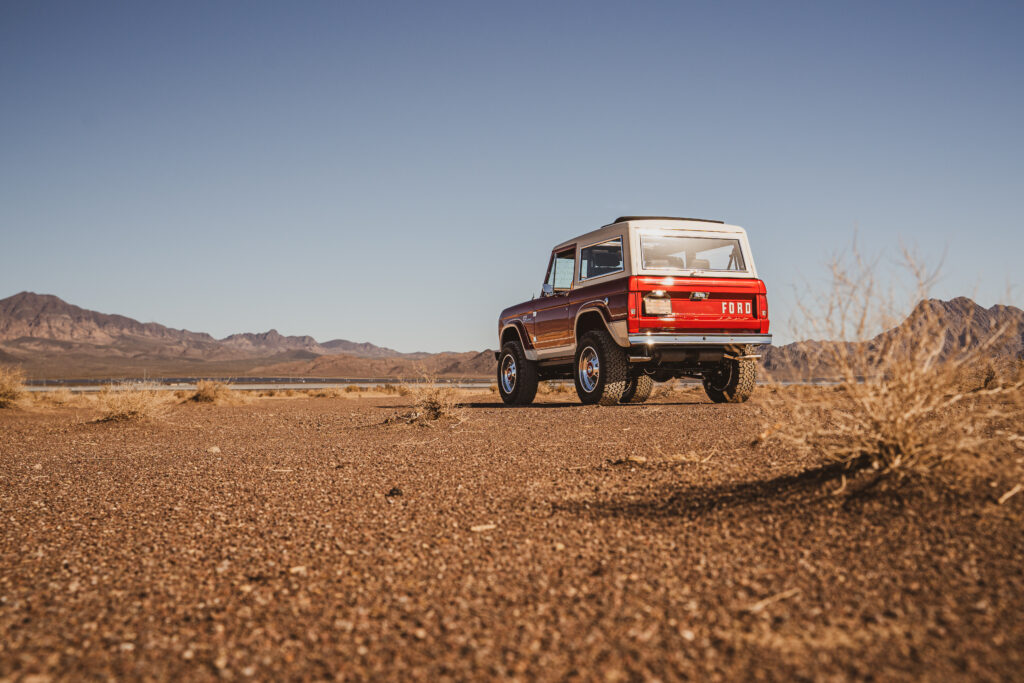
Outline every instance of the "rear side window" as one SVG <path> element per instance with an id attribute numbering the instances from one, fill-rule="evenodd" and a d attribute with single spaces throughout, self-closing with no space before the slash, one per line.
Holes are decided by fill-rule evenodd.
<path id="1" fill-rule="evenodd" d="M 589 246 L 581 249 L 580 280 L 584 280 L 622 271 L 624 267 L 622 241 L 621 237 L 616 239 Z"/>

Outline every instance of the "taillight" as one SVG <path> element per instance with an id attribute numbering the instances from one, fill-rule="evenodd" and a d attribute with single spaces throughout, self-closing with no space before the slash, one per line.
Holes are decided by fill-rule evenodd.
<path id="1" fill-rule="evenodd" d="M 757 297 L 757 308 L 759 317 L 763 319 L 768 319 L 768 313 L 767 300 L 766 295 L 760 293 Z"/>

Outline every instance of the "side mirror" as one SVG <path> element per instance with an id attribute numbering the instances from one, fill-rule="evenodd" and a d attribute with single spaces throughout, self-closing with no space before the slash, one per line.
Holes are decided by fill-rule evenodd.
<path id="1" fill-rule="evenodd" d="M 542 296 L 551 296 L 554 292 L 553 285 L 549 283 L 544 283 L 542 286 Z"/>

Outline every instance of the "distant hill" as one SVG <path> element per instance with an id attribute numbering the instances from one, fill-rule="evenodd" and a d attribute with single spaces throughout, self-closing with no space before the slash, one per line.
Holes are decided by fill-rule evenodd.
<path id="1" fill-rule="evenodd" d="M 421 358 L 359 358 L 345 355 L 321 356 L 305 361 L 282 362 L 253 369 L 253 373 L 272 376 L 341 377 L 357 378 L 362 377 L 417 377 L 422 375 L 444 377 L 491 377 L 497 369 L 493 351 L 453 353 L 424 354 Z"/>
<path id="2" fill-rule="evenodd" d="M 320 343 L 308 336 L 285 336 L 272 329 L 266 332 L 234 334 L 219 340 L 205 333 L 174 329 L 155 323 L 142 323 L 129 317 L 101 313 L 81 308 L 52 295 L 23 292 L 0 301 L 0 362 L 21 364 L 32 377 L 81 377 L 142 375 L 165 376 L 207 374 L 258 374 L 279 367 L 284 374 L 303 375 L 301 364 L 327 357 L 335 359 L 334 365 L 318 365 L 347 371 L 333 376 L 362 377 L 377 376 L 368 369 L 386 367 L 397 373 L 408 372 L 416 376 L 413 364 L 427 364 L 436 374 L 470 376 L 472 365 L 464 365 L 457 354 L 404 353 L 371 344 L 338 339 Z M 389 360 L 391 365 L 381 365 L 382 360 Z"/>
<path id="3" fill-rule="evenodd" d="M 234 334 L 219 340 L 205 333 L 174 329 L 155 323 L 143 323 L 127 317 L 100 313 L 75 306 L 55 296 L 24 292 L 0 301 L 0 362 L 20 364 L 31 377 L 194 376 L 198 375 L 378 378 L 414 378 L 425 374 L 438 377 L 491 378 L 495 372 L 494 352 L 403 353 L 379 346 L 339 339 L 319 343 L 310 336 L 285 336 L 272 329 L 266 332 Z M 925 319 L 939 319 L 945 330 L 946 353 L 987 343 L 997 329 L 1007 332 L 991 350 L 993 360 L 1014 361 L 1024 359 L 1024 311 L 1016 307 L 999 305 L 986 309 L 965 297 L 949 301 L 923 300 L 901 324 L 866 343 L 869 350 L 895 335 L 900 343 L 915 343 Z M 809 341 L 764 349 L 763 367 L 778 379 L 834 376 L 828 362 L 830 347 L 843 342 Z"/>
<path id="4" fill-rule="evenodd" d="M 906 319 L 897 326 L 864 343 L 865 349 L 869 354 L 889 341 L 903 346 L 917 343 L 933 320 L 946 330 L 942 355 L 946 357 L 963 350 L 973 350 L 982 345 L 992 344 L 986 355 L 995 363 L 1024 360 L 1024 310 L 1011 306 L 996 305 L 986 309 L 965 296 L 946 301 L 931 299 L 921 301 Z M 777 379 L 810 378 L 828 378 L 836 375 L 829 364 L 830 350 L 844 342 L 824 341 L 804 341 L 777 347 L 768 347 L 763 352 L 762 366 Z"/>

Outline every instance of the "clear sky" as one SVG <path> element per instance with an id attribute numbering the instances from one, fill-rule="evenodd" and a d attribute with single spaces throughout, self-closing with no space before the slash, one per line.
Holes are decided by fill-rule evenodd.
<path id="1" fill-rule="evenodd" d="M 25 290 L 55 294 L 79 306 L 221 335 L 276 328 L 283 333 L 368 341 L 405 351 L 494 348 L 497 313 L 538 291 L 551 245 L 630 213 L 719 218 L 747 228 L 782 340 L 794 297 L 815 297 L 826 257 L 849 246 L 855 228 L 865 251 L 895 256 L 900 238 L 933 261 L 947 254 L 936 296 L 974 295 L 982 304 L 1022 303 L 1024 230 L 1024 2 L 739 3 L 551 2 L 60 2 L 6 0 L 0 4 L 0 298 Z"/>

